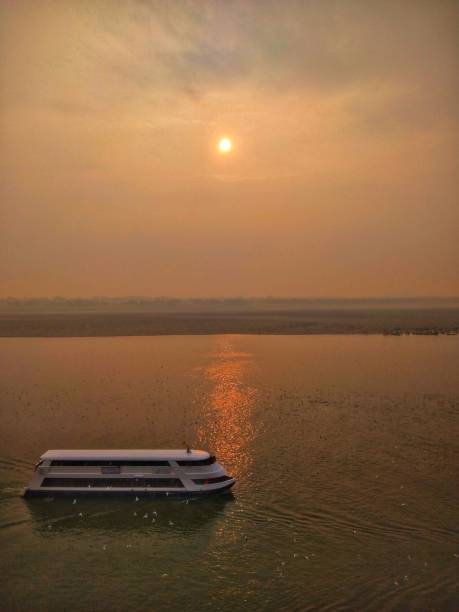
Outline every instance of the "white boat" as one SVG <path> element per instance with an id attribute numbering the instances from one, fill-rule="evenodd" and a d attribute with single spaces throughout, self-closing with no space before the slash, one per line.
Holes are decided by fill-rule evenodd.
<path id="1" fill-rule="evenodd" d="M 235 483 L 235 479 L 227 475 L 224 469 L 216 460 L 215 456 L 203 450 L 124 450 L 49 450 L 41 456 L 24 496 L 89 495 L 118 495 L 122 494 L 147 495 L 194 495 L 216 493 L 229 490 Z"/>

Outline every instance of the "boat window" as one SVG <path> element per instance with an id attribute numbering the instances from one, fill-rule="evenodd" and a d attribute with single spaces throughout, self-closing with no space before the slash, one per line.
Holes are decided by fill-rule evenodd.
<path id="1" fill-rule="evenodd" d="M 101 468 L 101 472 L 104 474 L 117 474 L 121 473 L 121 467 L 119 466 L 102 466 Z"/>
<path id="2" fill-rule="evenodd" d="M 213 454 L 209 458 L 200 460 L 177 460 L 177 464 L 180 466 L 203 466 L 210 465 L 216 462 L 216 458 Z"/>
<path id="3" fill-rule="evenodd" d="M 223 476 L 216 477 L 201 479 L 193 479 L 193 483 L 201 485 L 202 484 L 212 484 L 229 480 L 232 478 L 226 475 L 225 475 Z"/>
<path id="4" fill-rule="evenodd" d="M 89 466 L 108 467 L 113 466 L 117 467 L 128 466 L 169 466 L 169 462 L 164 460 L 73 460 L 59 459 L 51 461 L 51 466 L 55 467 L 58 466 L 83 466 L 87 467 Z"/>
<path id="5" fill-rule="evenodd" d="M 111 487 L 122 488 L 183 488 L 184 486 L 181 480 L 176 478 L 45 478 L 40 487 L 51 488 L 55 487 L 70 488 L 88 488 L 92 487 L 101 488 L 113 488 Z"/>

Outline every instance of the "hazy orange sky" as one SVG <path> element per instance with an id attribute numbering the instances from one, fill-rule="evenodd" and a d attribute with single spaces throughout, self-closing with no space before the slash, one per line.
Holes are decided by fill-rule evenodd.
<path id="1" fill-rule="evenodd" d="M 440 0 L 349 1 L 203 1 L 3 0 L 0 4 L 1 165 L 0 296 L 166 295 L 171 296 L 443 296 L 459 294 L 459 172 L 458 155 L 459 97 L 459 3 Z M 223 135 L 233 139 L 233 151 L 225 156 L 217 151 L 217 141 Z"/>

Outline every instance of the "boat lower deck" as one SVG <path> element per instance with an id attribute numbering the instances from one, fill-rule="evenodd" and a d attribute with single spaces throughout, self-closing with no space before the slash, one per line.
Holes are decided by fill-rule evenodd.
<path id="1" fill-rule="evenodd" d="M 235 479 L 231 479 L 228 483 L 216 487 L 197 490 L 189 490 L 185 488 L 178 488 L 174 490 L 139 488 L 98 488 L 94 487 L 84 488 L 59 488 L 55 487 L 34 489 L 27 488 L 24 493 L 24 497 L 28 498 L 35 497 L 39 497 L 70 496 L 74 497 L 85 496 L 83 497 L 92 496 L 115 497 L 119 496 L 144 497 L 155 497 L 159 496 L 166 497 L 170 496 L 185 497 L 228 493 L 235 483 Z"/>

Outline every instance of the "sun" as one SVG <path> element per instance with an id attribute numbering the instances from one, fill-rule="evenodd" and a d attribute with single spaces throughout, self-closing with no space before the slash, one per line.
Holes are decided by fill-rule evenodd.
<path id="1" fill-rule="evenodd" d="M 218 149 L 220 153 L 224 154 L 229 153 L 232 149 L 232 143 L 230 139 L 226 137 L 219 139 L 218 145 Z"/>

